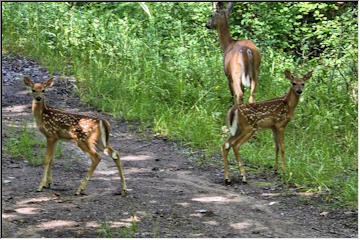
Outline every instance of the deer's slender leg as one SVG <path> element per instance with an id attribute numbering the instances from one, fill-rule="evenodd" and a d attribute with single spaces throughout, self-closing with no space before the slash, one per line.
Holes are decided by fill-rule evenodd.
<path id="1" fill-rule="evenodd" d="M 79 143 L 78 145 L 83 151 L 89 155 L 92 161 L 90 168 L 88 171 L 87 175 L 83 180 L 80 185 L 76 193 L 76 195 L 80 195 L 85 188 L 87 184 L 88 181 L 92 175 L 101 159 L 100 155 L 94 150 L 84 143 Z"/>
<path id="2" fill-rule="evenodd" d="M 224 163 L 224 170 L 225 180 L 225 184 L 230 184 L 229 173 L 228 161 L 227 159 L 230 147 L 229 143 L 227 142 L 225 142 L 222 146 L 222 151 Z"/>
<path id="3" fill-rule="evenodd" d="M 104 152 L 110 156 L 114 161 L 115 162 L 118 169 L 121 181 L 122 187 L 122 196 L 126 196 L 127 190 L 127 189 L 124 176 L 123 175 L 123 170 L 121 165 L 120 154 L 115 150 L 113 150 L 109 145 L 105 150 Z"/>
<path id="4" fill-rule="evenodd" d="M 287 168 L 286 165 L 285 158 L 285 154 L 284 137 L 284 129 L 282 128 L 278 130 L 279 143 L 281 152 L 282 162 L 282 167 L 285 172 Z"/>
<path id="5" fill-rule="evenodd" d="M 237 102 L 235 101 L 234 92 L 232 86 L 232 81 L 231 76 L 226 75 L 228 80 L 228 85 L 231 95 L 231 102 L 233 103 Z"/>
<path id="6" fill-rule="evenodd" d="M 225 180 L 225 184 L 227 184 L 227 185 L 231 183 L 229 176 L 228 158 L 228 154 L 231 147 L 232 149 L 233 145 L 233 144 L 236 139 L 236 137 L 234 136 L 230 136 L 225 142 L 222 146 L 222 151 L 224 163 L 224 170 Z"/>
<path id="7" fill-rule="evenodd" d="M 236 101 L 235 100 L 234 104 L 241 104 L 243 101 L 243 87 L 241 85 L 241 76 L 240 72 L 233 72 L 231 76 L 232 80 L 232 88 L 234 92 L 234 97 Z"/>
<path id="8" fill-rule="evenodd" d="M 47 147 L 46 154 L 44 162 L 44 166 L 42 178 L 40 182 L 40 183 L 39 187 L 37 191 L 42 191 L 43 187 L 49 187 L 48 180 L 49 175 L 51 175 L 51 170 L 48 169 L 51 168 L 51 163 L 56 145 L 56 139 L 53 139 L 47 138 Z M 50 173 L 48 172 L 50 171 Z"/>
<path id="9" fill-rule="evenodd" d="M 46 187 L 50 188 L 50 186 L 52 183 L 52 165 L 54 157 L 55 151 L 54 151 L 49 163 L 49 167 L 47 177 Z"/>
<path id="10" fill-rule="evenodd" d="M 47 176 L 46 186 L 44 187 L 49 188 L 50 188 L 50 186 L 52 183 L 52 168 L 53 156 L 50 160 L 49 165 Z"/>
<path id="11" fill-rule="evenodd" d="M 249 99 L 249 103 L 253 103 L 255 102 L 255 98 L 256 82 L 257 80 L 252 78 L 251 77 L 250 95 Z"/>
<path id="12" fill-rule="evenodd" d="M 255 101 L 255 93 L 258 80 L 259 70 L 259 64 L 257 67 L 255 66 L 254 67 L 252 70 L 251 79 L 251 83 L 250 94 L 249 103 L 254 103 Z M 257 58 L 261 58 L 260 54 Z M 257 63 L 260 64 L 260 62 Z M 256 65 L 257 64 L 253 64 L 255 65 Z"/>
<path id="13" fill-rule="evenodd" d="M 244 131 L 239 137 L 236 141 L 236 142 L 233 148 L 234 153 L 239 166 L 240 173 L 242 177 L 242 180 L 244 183 L 247 182 L 246 178 L 246 174 L 245 169 L 241 160 L 241 158 L 239 152 L 240 146 L 245 142 L 252 136 L 255 131 Z"/>
<path id="14" fill-rule="evenodd" d="M 275 160 L 274 171 L 276 172 L 278 169 L 278 159 L 279 147 L 279 143 L 278 130 L 276 128 L 272 128 L 274 140 L 275 146 Z"/>

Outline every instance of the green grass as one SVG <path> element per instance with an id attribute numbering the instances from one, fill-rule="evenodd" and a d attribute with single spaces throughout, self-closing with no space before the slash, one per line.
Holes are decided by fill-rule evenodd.
<path id="1" fill-rule="evenodd" d="M 4 153 L 12 157 L 22 159 L 27 161 L 29 165 L 34 166 L 38 166 L 43 164 L 45 156 L 46 145 L 46 141 L 39 136 L 35 133 L 35 129 L 29 128 L 27 123 L 25 123 L 23 128 L 18 128 L 13 126 L 9 129 L 8 133 L 10 137 L 7 138 L 4 144 Z M 57 145 L 54 158 L 58 158 L 61 157 L 62 146 L 60 142 Z"/>
<path id="2" fill-rule="evenodd" d="M 288 171 L 282 175 L 284 183 L 293 185 L 302 186 L 306 191 L 321 192 L 326 192 L 330 194 L 329 200 L 332 202 L 338 202 L 338 204 L 348 205 L 353 208 L 357 208 L 357 184 L 355 180 L 357 180 L 357 160 L 354 156 L 356 153 L 350 151 L 342 146 L 334 147 L 334 145 L 322 144 L 330 138 L 334 140 L 333 136 L 324 133 L 322 136 L 317 137 L 321 139 L 312 139 L 312 130 L 310 129 L 300 133 L 289 126 L 285 134 L 285 157 L 287 161 Z M 241 147 L 240 152 L 243 159 L 246 159 L 245 164 L 249 163 L 267 167 L 273 166 L 275 162 L 275 147 L 271 131 L 263 131 L 257 133 L 257 140 L 250 143 L 246 143 Z M 279 153 L 279 167 L 281 167 L 281 157 Z M 337 154 L 341 151 L 343 153 L 341 157 Z M 230 158 L 235 161 L 232 154 Z M 351 146 L 346 147 L 351 149 Z"/>
<path id="3" fill-rule="evenodd" d="M 65 3 L 49 3 L 31 4 L 3 3 L 3 48 L 10 53 L 20 53 L 37 60 L 52 71 L 75 75 L 81 100 L 115 116 L 140 122 L 143 128 L 152 126 L 154 132 L 167 136 L 191 147 L 205 149 L 207 156 L 218 154 L 222 143 L 221 131 L 229 105 L 230 99 L 226 78 L 223 72 L 222 57 L 216 34 L 205 29 L 202 24 L 206 21 L 205 13 L 209 11 L 207 3 L 199 4 L 194 9 L 192 4 L 179 4 L 172 8 L 164 4 L 151 4 L 154 18 L 150 19 L 135 5 L 122 3 L 117 5 L 92 4 L 87 7 L 73 7 Z M 285 135 L 285 149 L 289 173 L 281 176 L 285 183 L 301 185 L 311 191 L 328 191 L 332 199 L 344 206 L 357 207 L 357 129 L 357 77 L 352 70 L 357 68 L 357 41 L 337 48 L 325 49 L 322 55 L 310 59 L 296 58 L 280 49 L 271 48 L 257 38 L 253 41 L 260 42 L 262 58 L 260 74 L 256 95 L 257 102 L 286 94 L 289 85 L 282 74 L 287 67 L 297 76 L 311 69 L 315 71 L 306 85 L 304 94 L 298 105 L 294 119 L 288 125 Z M 271 131 L 257 133 L 257 140 L 245 143 L 239 152 L 250 164 L 265 167 L 274 165 L 275 152 Z M 201 12 L 185 15 L 196 8 Z M 243 99 L 248 99 L 248 89 Z M 175 14 L 171 12 L 179 11 L 183 14 Z"/>
<path id="4" fill-rule="evenodd" d="M 105 219 L 101 224 L 98 229 L 99 237 L 110 238 L 135 238 L 136 235 L 135 235 L 138 230 L 136 223 L 133 219 L 129 227 L 113 228 L 111 228 L 107 220 Z"/>

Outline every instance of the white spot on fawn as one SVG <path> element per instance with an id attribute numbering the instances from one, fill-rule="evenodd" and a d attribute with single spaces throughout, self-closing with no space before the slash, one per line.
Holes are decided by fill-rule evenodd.
<path id="1" fill-rule="evenodd" d="M 231 136 L 235 136 L 237 130 L 238 116 L 238 110 L 235 110 L 235 114 L 234 112 L 235 115 L 232 123 L 230 127 L 229 128 Z"/>

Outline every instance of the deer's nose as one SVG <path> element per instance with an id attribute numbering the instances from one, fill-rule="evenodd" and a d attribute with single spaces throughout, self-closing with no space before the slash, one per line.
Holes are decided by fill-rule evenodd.
<path id="1" fill-rule="evenodd" d="M 38 95 L 35 99 L 38 101 L 42 100 L 41 99 L 40 95 L 39 97 Z"/>
<path id="2" fill-rule="evenodd" d="M 297 90 L 296 92 L 300 95 L 302 92 L 302 90 Z"/>

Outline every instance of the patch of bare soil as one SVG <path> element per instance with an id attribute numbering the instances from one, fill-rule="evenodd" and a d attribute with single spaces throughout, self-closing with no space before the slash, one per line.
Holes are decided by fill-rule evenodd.
<path id="1" fill-rule="evenodd" d="M 151 133 L 139 134 L 134 129 L 135 124 L 113 118 L 81 103 L 79 99 L 74 93 L 74 79 L 55 75 L 55 84 L 46 94 L 47 104 L 71 111 L 101 116 L 110 121 L 112 128 L 111 143 L 114 148 L 120 151 L 126 180 L 129 190 L 128 196 L 124 198 L 120 196 L 121 186 L 116 166 L 110 158 L 104 156 L 85 190 L 86 195 L 78 197 L 74 194 L 90 165 L 90 159 L 71 143 L 62 143 L 62 157 L 54 159 L 52 188 L 36 192 L 42 172 L 42 166 L 36 167 L 31 166 L 22 159 L 15 158 L 6 154 L 2 156 L 2 237 L 104 237 L 104 220 L 116 238 L 116 233 L 130 225 L 133 219 L 136 223 L 135 237 L 357 237 L 357 212 L 342 209 L 332 210 L 324 207 L 324 203 L 319 196 L 302 194 L 294 189 L 284 188 L 276 175 L 269 173 L 249 173 L 248 184 L 242 184 L 236 178 L 239 172 L 232 172 L 232 176 L 235 180 L 232 186 L 224 186 L 222 165 L 216 166 L 199 167 L 195 160 L 201 158 L 201 154 L 193 154 L 187 149 L 174 142 L 158 137 Z M 2 60 L 2 145 L 10 138 L 9 126 L 23 126 L 25 121 L 30 122 L 32 127 L 36 127 L 31 113 L 31 96 L 23 82 L 23 75 L 28 75 L 34 80 L 39 82 L 48 78 L 48 72 L 33 61 L 20 57 L 4 56 Z M 222 157 L 217 155 L 218 161 L 222 162 Z"/>

